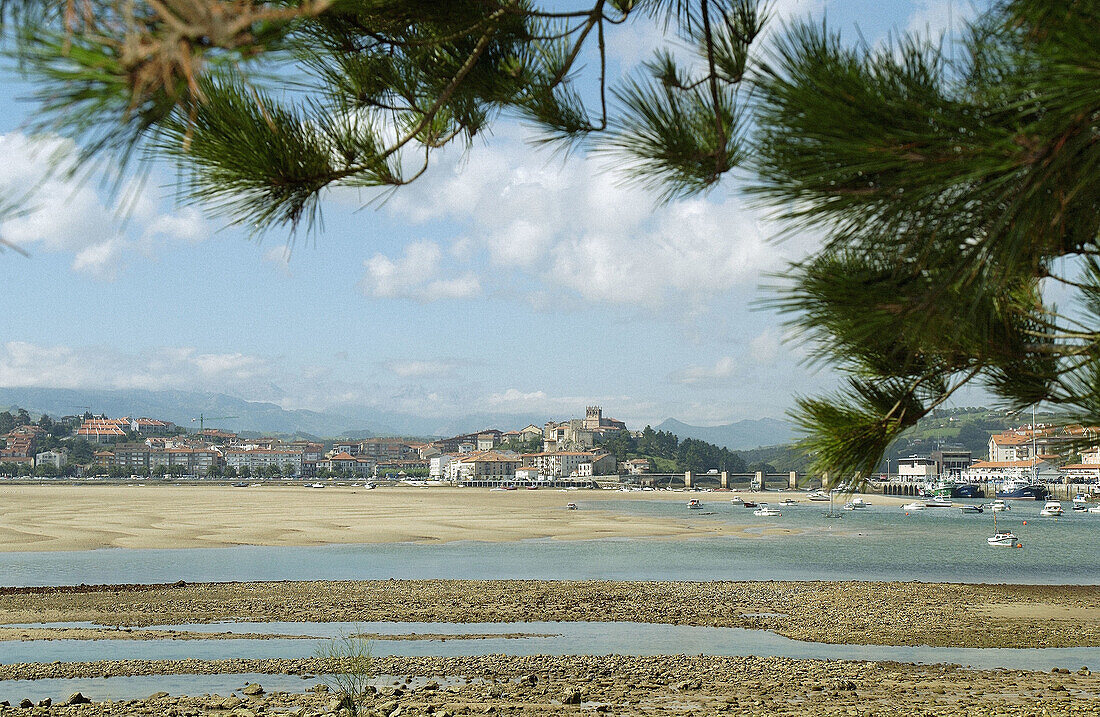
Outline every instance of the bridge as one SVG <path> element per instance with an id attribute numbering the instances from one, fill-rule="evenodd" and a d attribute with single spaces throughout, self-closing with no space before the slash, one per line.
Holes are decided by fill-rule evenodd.
<path id="1" fill-rule="evenodd" d="M 756 490 L 777 489 L 788 489 L 793 490 L 799 487 L 799 474 L 794 471 L 787 473 L 765 473 L 758 471 L 754 473 L 733 473 L 726 471 L 702 473 L 688 471 L 684 473 L 664 474 L 643 474 L 628 477 L 636 479 L 639 484 L 657 487 L 718 488 L 724 489 L 741 488 Z"/>

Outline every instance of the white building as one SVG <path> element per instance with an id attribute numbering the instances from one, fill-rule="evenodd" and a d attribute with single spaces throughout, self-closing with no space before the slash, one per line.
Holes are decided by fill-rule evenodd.
<path id="1" fill-rule="evenodd" d="M 1017 461 L 977 461 L 961 472 L 962 481 L 971 483 L 988 482 L 995 482 L 1009 479 L 1044 482 L 1052 482 L 1060 480 L 1059 472 L 1055 467 L 1043 460 L 1021 460 Z"/>
<path id="2" fill-rule="evenodd" d="M 253 473 L 271 466 L 275 466 L 284 471 L 289 465 L 295 474 L 301 474 L 303 466 L 303 453 L 300 451 L 281 449 L 247 448 L 227 449 L 224 454 L 227 468 L 233 468 L 239 471 L 246 467 Z"/>
<path id="3" fill-rule="evenodd" d="M 67 463 L 67 452 L 63 450 L 59 451 L 46 451 L 35 454 L 34 465 L 37 466 L 51 465 L 58 469 Z"/>
<path id="4" fill-rule="evenodd" d="M 591 476 L 591 465 L 596 455 L 590 452 L 564 451 L 562 452 L 547 452 L 522 455 L 523 463 L 538 469 L 541 475 L 553 478 L 559 478 L 579 475 L 579 468 L 582 463 L 590 463 L 589 474 Z"/>
<path id="5" fill-rule="evenodd" d="M 429 462 L 429 477 L 436 479 L 441 479 L 445 477 L 447 465 L 458 457 L 451 454 L 442 454 L 430 457 Z"/>
<path id="6" fill-rule="evenodd" d="M 911 456 L 898 459 L 897 469 L 898 479 L 904 482 L 923 483 L 935 480 L 938 476 L 938 468 L 935 460 L 928 456 Z"/>
<path id="7" fill-rule="evenodd" d="M 519 456 L 487 451 L 465 454 L 448 463 L 446 467 L 446 478 L 452 481 L 457 482 L 472 480 L 502 481 L 515 480 L 516 469 L 520 467 L 521 463 Z"/>

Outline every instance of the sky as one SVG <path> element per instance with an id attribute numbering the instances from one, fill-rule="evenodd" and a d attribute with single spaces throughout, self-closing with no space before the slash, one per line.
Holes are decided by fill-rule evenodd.
<path id="1" fill-rule="evenodd" d="M 321 228 L 290 243 L 285 232 L 273 231 L 258 241 L 198 207 L 173 202 L 173 172 L 158 166 L 142 187 L 134 181 L 127 213 L 99 183 L 51 179 L 38 189 L 25 214 L 0 223 L 0 234 L 30 254 L 0 253 L 5 329 L 0 336 L 0 386 L 214 391 L 294 408 L 325 410 L 348 405 L 449 418 L 475 413 L 576 416 L 590 403 L 635 427 L 672 417 L 701 426 L 785 414 L 797 396 L 826 391 L 837 381 L 833 372 L 805 365 L 805 348 L 786 338 L 781 318 L 759 307 L 769 275 L 813 251 L 818 238 L 803 234 L 776 244 L 779 227 L 742 197 L 735 177 L 706 195 L 660 205 L 644 191 L 626 186 L 596 158 L 537 150 L 526 127 L 505 120 L 467 151 L 440 152 L 426 176 L 379 203 L 375 194 L 341 189 L 326 194 Z M 881 43 L 898 30 L 929 30 L 935 34 L 976 11 L 966 0 L 776 0 L 779 17 L 823 16 L 847 37 Z M 73 148 L 59 137 L 29 138 L 26 128 L 35 111 L 30 88 L 9 66 L 0 65 L 0 196 L 13 197 L 40 181 L 50 156 Z M 617 67 L 645 59 L 652 28 L 626 26 L 609 40 Z"/>

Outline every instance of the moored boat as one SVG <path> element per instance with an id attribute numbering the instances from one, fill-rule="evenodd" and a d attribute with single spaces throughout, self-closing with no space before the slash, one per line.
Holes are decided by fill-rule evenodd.
<path id="1" fill-rule="evenodd" d="M 759 507 L 752 513 L 756 516 L 767 517 L 775 517 L 783 515 L 779 509 L 771 507 L 766 503 L 761 503 Z"/>
<path id="2" fill-rule="evenodd" d="M 953 506 L 951 499 L 939 496 L 935 496 L 925 501 L 925 506 L 931 508 L 938 508 L 945 507 L 949 508 Z"/>
<path id="3" fill-rule="evenodd" d="M 821 490 L 817 490 L 812 492 L 807 495 L 808 499 L 812 501 L 827 501 L 831 500 L 829 494 Z"/>
<path id="4" fill-rule="evenodd" d="M 915 501 L 903 505 L 902 509 L 906 511 L 923 511 L 925 508 L 925 504 L 922 502 Z"/>
<path id="5" fill-rule="evenodd" d="M 987 542 L 990 546 L 999 547 L 1015 547 L 1018 545 L 1017 541 L 1018 539 L 1016 535 L 1010 532 L 998 532 L 991 537 L 987 538 Z"/>
<path id="6" fill-rule="evenodd" d="M 702 509 L 703 505 L 700 500 L 696 499 L 690 499 L 686 506 L 690 509 Z"/>
<path id="7" fill-rule="evenodd" d="M 1082 493 L 1077 493 L 1072 500 L 1072 510 L 1082 512 L 1088 510 L 1088 496 Z"/>
<path id="8" fill-rule="evenodd" d="M 854 509 L 863 509 L 868 507 L 871 505 L 862 498 L 863 497 L 856 496 L 850 502 Z"/>
<path id="9" fill-rule="evenodd" d="M 1040 516 L 1049 517 L 1057 517 L 1063 515 L 1064 511 L 1060 502 L 1056 500 L 1048 500 L 1040 512 Z"/>
<path id="10" fill-rule="evenodd" d="M 786 506 L 793 505 L 798 503 L 798 501 L 791 498 L 786 498 L 778 502 L 780 505 L 784 505 Z"/>
<path id="11" fill-rule="evenodd" d="M 577 510 L 578 508 L 577 504 L 570 502 L 572 503 L 567 503 L 566 508 L 568 510 Z"/>
<path id="12" fill-rule="evenodd" d="M 960 506 L 961 512 L 966 513 L 983 513 L 983 506 L 979 505 L 968 504 Z"/>

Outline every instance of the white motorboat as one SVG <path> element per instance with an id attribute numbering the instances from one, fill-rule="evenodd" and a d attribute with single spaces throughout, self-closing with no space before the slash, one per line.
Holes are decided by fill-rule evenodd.
<path id="1" fill-rule="evenodd" d="M 578 507 L 576 503 L 575 503 L 569 502 L 571 503 L 567 503 L 566 508 L 568 510 L 578 510 Z"/>
<path id="2" fill-rule="evenodd" d="M 1009 506 L 1004 499 L 994 499 L 988 506 L 992 512 L 999 512 L 1011 510 Z"/>
<path id="3" fill-rule="evenodd" d="M 871 506 L 871 504 L 867 502 L 860 496 L 855 496 L 850 502 L 850 503 L 854 509 L 863 509 Z"/>
<path id="4" fill-rule="evenodd" d="M 799 502 L 796 500 L 791 498 L 787 498 L 780 501 L 779 500 L 779 504 L 782 505 L 788 506 L 797 504 Z"/>
<path id="5" fill-rule="evenodd" d="M 1048 500 L 1040 512 L 1040 516 L 1047 517 L 1057 517 L 1063 515 L 1064 511 L 1060 502 L 1056 500 Z"/>
<path id="6" fill-rule="evenodd" d="M 770 517 L 775 517 L 783 515 L 779 509 L 771 507 L 766 503 L 761 503 L 759 507 L 753 512 L 753 516 Z"/>
<path id="7" fill-rule="evenodd" d="M 696 499 L 691 499 L 686 506 L 690 509 L 702 509 L 703 505 L 700 500 Z"/>
<path id="8" fill-rule="evenodd" d="M 822 490 L 818 490 L 812 492 L 808 494 L 807 498 L 812 501 L 826 501 L 826 502 L 830 500 L 830 495 Z"/>
<path id="9" fill-rule="evenodd" d="M 309 487 L 314 488 L 325 488 L 326 486 L 322 483 L 314 483 L 309 486 Z"/>
<path id="10" fill-rule="evenodd" d="M 1074 511 L 1082 512 L 1087 510 L 1089 506 L 1087 505 L 1088 501 L 1088 496 L 1083 493 L 1077 493 L 1072 500 L 1072 507 Z"/>
<path id="11" fill-rule="evenodd" d="M 848 502 L 841 508 L 844 510 L 849 511 L 853 511 L 856 509 L 855 506 L 852 502 Z"/>
<path id="12" fill-rule="evenodd" d="M 1092 514 L 1100 514 L 1100 505 L 1096 505 L 1096 506 L 1089 507 L 1086 512 Z"/>
<path id="13" fill-rule="evenodd" d="M 935 496 L 925 501 L 925 506 L 931 508 L 939 508 L 944 507 L 949 508 L 953 506 L 952 501 L 948 498 L 939 496 Z"/>
<path id="14" fill-rule="evenodd" d="M 910 502 L 902 506 L 902 509 L 906 511 L 923 511 L 925 508 L 925 504 L 922 502 Z"/>
<path id="15" fill-rule="evenodd" d="M 987 538 L 987 542 L 990 546 L 999 547 L 1015 547 L 1018 545 L 1017 540 L 1017 536 L 1010 532 L 997 532 L 991 537 Z"/>

